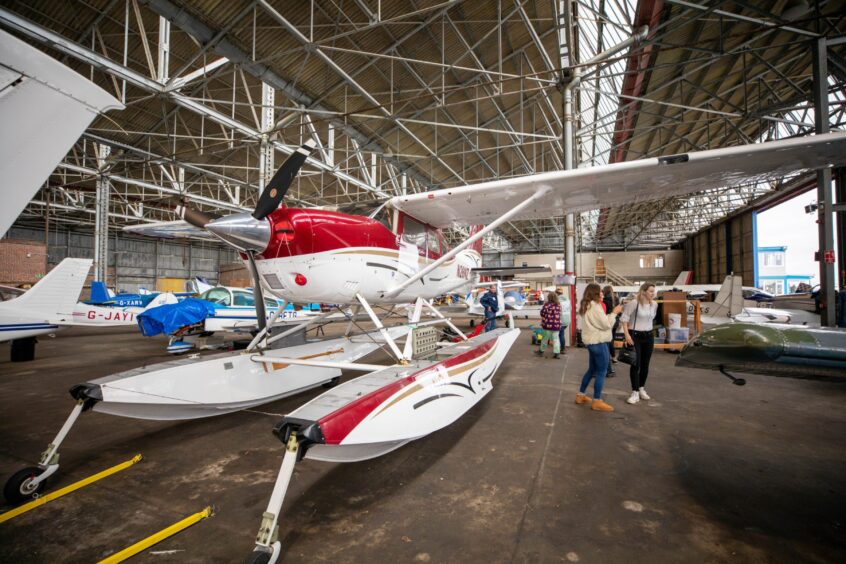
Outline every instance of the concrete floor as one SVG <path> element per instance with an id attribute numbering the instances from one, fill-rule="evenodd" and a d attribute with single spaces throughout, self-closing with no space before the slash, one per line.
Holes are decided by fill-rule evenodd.
<path id="1" fill-rule="evenodd" d="M 572 349 L 559 361 L 534 357 L 525 331 L 496 376 L 494 391 L 455 425 L 373 461 L 343 465 L 306 461 L 299 463 L 285 505 L 281 528 L 285 562 L 467 562 L 846 561 L 846 409 L 846 388 L 839 385 L 750 375 L 744 388 L 733 386 L 718 373 L 673 368 L 674 355 L 656 352 L 648 386 L 653 402 L 627 406 L 628 380 L 626 374 L 610 380 L 605 395 L 617 411 L 606 415 L 572 403 L 588 358 L 585 349 Z M 218 513 L 136 557 L 141 562 L 238 562 L 249 553 L 284 450 L 270 431 L 280 416 L 320 392 L 316 390 L 251 411 L 179 424 L 121 419 L 97 413 L 84 414 L 61 449 L 62 468 L 50 485 L 51 491 L 142 453 L 143 463 L 0 525 L 0 562 L 89 562 L 99 560 L 213 503 Z M 0 350 L 0 477 L 35 463 L 74 405 L 66 391 L 71 385 L 145 363 L 166 360 L 162 342 L 125 331 L 99 331 L 73 329 L 39 343 L 35 362 L 8 364 L 8 343 Z"/>

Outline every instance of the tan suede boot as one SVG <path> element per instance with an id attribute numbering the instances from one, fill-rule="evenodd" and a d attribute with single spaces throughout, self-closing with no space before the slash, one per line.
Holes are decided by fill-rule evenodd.
<path id="1" fill-rule="evenodd" d="M 612 406 L 600 399 L 598 400 L 593 400 L 592 404 L 591 406 L 592 410 L 608 412 L 614 411 L 614 408 Z"/>

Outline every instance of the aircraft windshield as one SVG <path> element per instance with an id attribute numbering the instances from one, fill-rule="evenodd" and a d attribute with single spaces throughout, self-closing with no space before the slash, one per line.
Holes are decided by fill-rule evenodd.
<path id="1" fill-rule="evenodd" d="M 216 304 L 227 306 L 231 306 L 231 300 L 229 291 L 223 288 L 213 288 L 208 290 L 199 296 L 199 298 Z"/>

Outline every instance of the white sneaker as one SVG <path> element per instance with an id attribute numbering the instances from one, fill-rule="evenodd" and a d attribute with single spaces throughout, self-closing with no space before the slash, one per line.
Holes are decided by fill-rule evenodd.
<path id="1" fill-rule="evenodd" d="M 639 398 L 643 400 L 649 400 L 651 399 L 649 395 L 648 395 L 643 387 L 642 386 L 639 390 Z"/>
<path id="2" fill-rule="evenodd" d="M 640 397 L 639 392 L 635 391 L 633 391 L 630 396 L 626 401 L 629 404 L 635 404 L 639 402 L 640 401 Z"/>

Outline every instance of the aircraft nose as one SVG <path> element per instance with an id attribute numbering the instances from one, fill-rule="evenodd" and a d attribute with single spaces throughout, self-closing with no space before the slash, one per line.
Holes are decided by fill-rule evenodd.
<path id="1" fill-rule="evenodd" d="M 206 224 L 205 228 L 210 232 L 224 241 L 243 251 L 250 251 L 262 252 L 267 246 L 271 237 L 271 227 L 269 221 L 265 219 L 255 219 L 250 213 L 240 213 L 216 219 Z"/>

